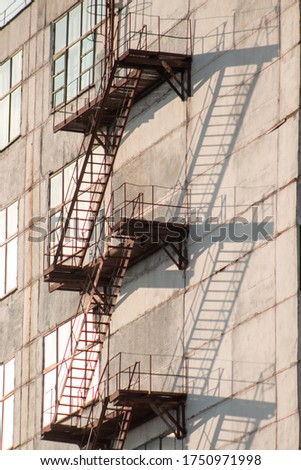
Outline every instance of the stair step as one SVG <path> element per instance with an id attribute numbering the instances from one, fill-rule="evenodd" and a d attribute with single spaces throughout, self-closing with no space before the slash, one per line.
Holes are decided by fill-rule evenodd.
<path id="1" fill-rule="evenodd" d="M 65 388 L 69 388 L 72 389 L 76 388 L 78 390 L 84 390 L 88 391 L 90 388 L 91 387 L 77 386 L 67 386 L 67 384 Z M 62 394 L 62 397 L 68 397 L 72 395 L 69 394 Z"/>
<path id="2" fill-rule="evenodd" d="M 75 357 L 75 360 L 80 361 L 88 362 L 86 358 L 81 358 Z M 90 359 L 89 362 L 93 362 L 96 363 L 99 361 L 96 359 Z M 72 367 L 74 370 L 79 369 L 77 370 L 82 370 L 82 367 L 77 368 L 77 367 L 72 366 Z"/>

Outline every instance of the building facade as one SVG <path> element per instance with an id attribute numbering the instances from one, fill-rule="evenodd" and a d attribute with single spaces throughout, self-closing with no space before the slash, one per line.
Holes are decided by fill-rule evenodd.
<path id="1" fill-rule="evenodd" d="M 151 449 L 300 449 L 300 336 L 299 291 L 300 287 L 299 206 L 300 2 L 296 0 L 176 0 L 172 2 L 137 0 L 95 2 L 91 0 L 26 0 L 6 3 L 0 15 L 0 445 L 2 449 L 59 449 L 98 448 Z"/>

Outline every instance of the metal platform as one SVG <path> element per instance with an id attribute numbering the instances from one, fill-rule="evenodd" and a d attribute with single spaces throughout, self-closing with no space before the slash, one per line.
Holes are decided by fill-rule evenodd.
<path id="1" fill-rule="evenodd" d="M 117 60 L 115 70 L 116 79 L 108 94 L 105 98 L 106 102 L 104 111 L 98 123 L 99 127 L 109 126 L 113 123 L 123 98 L 121 91 L 126 83 L 137 70 L 141 70 L 142 74 L 135 95 L 134 103 L 138 101 L 163 83 L 167 81 L 170 85 L 183 100 L 191 94 L 191 56 L 180 54 L 165 52 L 157 52 L 131 49 L 126 52 Z M 54 133 L 61 130 L 73 132 L 87 133 L 91 130 L 92 120 L 95 113 L 95 108 L 100 106 L 104 99 L 103 94 L 89 101 L 78 109 L 73 114 L 65 115 L 61 122 L 54 126 Z M 129 70 L 128 76 L 118 79 L 118 73 L 122 70 Z"/>
<path id="2" fill-rule="evenodd" d="M 136 263 L 144 259 L 162 248 L 176 250 L 178 252 L 170 251 L 169 255 L 174 256 L 173 261 L 177 264 L 179 269 L 184 269 L 187 265 L 187 256 L 185 249 L 189 228 L 187 224 L 176 222 L 149 221 L 144 219 L 131 219 L 123 218 L 115 225 L 114 230 L 120 234 L 136 238 L 130 257 L 128 267 L 132 266 Z M 44 273 L 44 281 L 54 283 L 49 290 L 84 291 L 87 281 L 91 276 L 95 268 L 96 264 L 101 264 L 101 272 L 99 277 L 98 286 L 106 287 L 109 283 L 113 273 L 119 261 L 119 247 L 108 244 L 108 247 L 103 255 L 87 265 L 83 267 L 70 266 L 62 264 L 51 265 Z"/>
<path id="3" fill-rule="evenodd" d="M 140 390 L 118 390 L 109 397 L 110 406 L 116 406 L 116 411 L 111 411 L 107 414 L 98 431 L 98 443 L 97 447 L 101 449 L 107 449 L 111 448 L 111 443 L 114 439 L 116 435 L 116 429 L 120 426 L 121 416 L 119 412 L 119 407 L 127 406 L 132 407 L 132 414 L 129 429 L 129 431 L 152 419 L 160 415 L 164 415 L 171 416 L 170 412 L 176 412 L 177 418 L 174 419 L 174 424 L 178 429 L 180 438 L 185 436 L 184 417 L 184 409 L 187 397 L 186 393 L 166 392 L 152 392 Z M 82 448 L 86 445 L 88 436 L 86 427 L 80 428 L 69 424 L 69 418 L 58 423 L 53 423 L 44 429 L 41 437 L 44 440 L 76 444 Z M 92 425 L 96 428 L 99 422 L 95 421 Z"/>

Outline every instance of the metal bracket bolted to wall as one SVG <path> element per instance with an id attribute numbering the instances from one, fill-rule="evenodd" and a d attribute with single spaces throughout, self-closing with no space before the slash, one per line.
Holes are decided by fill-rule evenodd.
<path id="1" fill-rule="evenodd" d="M 150 406 L 157 416 L 161 418 L 163 421 L 175 435 L 177 439 L 183 439 L 187 433 L 185 425 L 185 404 L 179 405 L 181 409 L 177 409 L 176 418 L 167 410 L 162 406 L 158 405 L 154 403 L 151 403 Z"/>
<path id="2" fill-rule="evenodd" d="M 161 246 L 173 262 L 175 263 L 179 270 L 184 270 L 188 267 L 188 263 L 187 240 L 186 239 L 179 242 L 168 242 L 168 245 L 166 243 L 166 241 L 161 237 L 159 237 L 159 242 Z M 173 255 L 170 250 L 167 249 L 167 245 L 168 246 L 170 246 L 174 252 L 178 259 L 176 259 Z M 178 244 L 179 248 L 175 245 Z"/>

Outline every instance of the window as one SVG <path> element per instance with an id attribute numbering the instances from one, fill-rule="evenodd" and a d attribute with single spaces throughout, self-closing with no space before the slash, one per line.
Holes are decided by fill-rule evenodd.
<path id="1" fill-rule="evenodd" d="M 18 202 L 15 202 L 6 208 L 0 211 L 0 299 L 17 288 L 17 246 L 18 224 Z"/>
<path id="2" fill-rule="evenodd" d="M 55 108 L 63 103 L 72 99 L 92 84 L 94 79 L 94 60 L 95 52 L 94 29 L 98 18 L 102 16 L 104 6 L 102 2 L 95 2 L 95 0 L 84 0 L 53 24 L 53 34 L 54 40 L 53 49 L 54 59 L 53 82 L 53 107 Z"/>
<path id="3" fill-rule="evenodd" d="M 72 199 L 83 161 L 83 157 L 81 157 L 75 161 L 69 164 L 54 174 L 50 178 L 50 195 L 49 199 L 50 203 L 50 242 L 51 246 L 55 246 L 59 241 L 68 210 L 68 204 Z M 72 219 L 68 233 L 71 237 L 75 237 L 75 233 L 76 227 L 72 227 L 73 221 Z M 72 241 L 70 238 L 70 244 L 72 245 Z"/>
<path id="4" fill-rule="evenodd" d="M 20 135 L 21 127 L 21 91 L 22 69 L 22 51 L 19 52 L 4 62 L 0 66 L 0 119 L 1 123 L 0 134 L 0 151 L 4 149 L 6 146 Z"/>
<path id="5" fill-rule="evenodd" d="M 0 13 L 0 29 L 1 29 L 16 16 L 25 8 L 30 4 L 32 3 L 32 0 L 1 0 Z"/>
<path id="6" fill-rule="evenodd" d="M 82 166 L 84 158 L 84 155 L 57 172 L 50 177 L 50 193 L 49 197 L 50 205 L 50 221 L 49 225 L 50 231 L 49 248 L 53 256 L 62 232 L 63 226 L 67 216 L 69 204 L 73 196 Z M 84 240 L 81 240 L 82 231 L 85 226 L 85 212 L 88 211 L 89 205 L 87 199 L 89 194 L 86 194 L 83 202 L 77 202 L 75 209 L 75 214 L 77 211 L 77 216 L 73 216 L 70 220 L 64 247 L 64 253 L 71 255 L 74 251 L 83 247 Z M 90 240 L 91 248 L 88 253 L 88 261 L 92 260 L 93 256 L 100 256 L 104 248 L 104 240 L 103 242 L 104 230 L 103 226 L 104 218 L 104 209 L 101 208 L 95 222 L 95 226 Z M 87 171 L 91 170 L 90 164 L 88 164 Z M 53 259 L 50 255 L 50 263 Z M 91 184 L 87 183 L 87 187 Z"/>
<path id="7" fill-rule="evenodd" d="M 86 374 L 84 369 L 77 369 L 77 377 L 73 377 L 72 382 L 72 392 L 69 396 L 65 396 L 64 403 L 61 403 L 58 410 L 56 408 L 57 403 L 63 391 L 70 366 L 72 356 L 74 354 L 78 339 L 79 339 L 84 318 L 84 314 L 80 314 L 59 326 L 53 331 L 44 337 L 44 385 L 43 408 L 43 427 L 47 426 L 53 420 L 56 410 L 58 413 L 58 417 L 62 417 L 72 413 L 78 410 L 82 404 L 82 389 Z M 99 379 L 99 369 L 97 365 L 91 382 L 89 391 L 86 398 L 88 402 L 95 392 Z M 87 352 L 77 352 L 73 360 L 73 366 L 77 367 L 83 364 L 83 359 L 87 359 Z M 94 317 L 93 312 L 88 312 L 86 321 L 93 321 Z M 87 340 L 94 341 L 94 333 L 90 331 Z M 97 344 L 93 349 L 97 352 Z"/>
<path id="8" fill-rule="evenodd" d="M 15 366 L 15 361 L 16 360 L 12 359 L 4 364 L 0 364 L 0 449 L 4 450 L 12 448 L 13 444 L 13 435 L 14 413 L 14 388 Z"/>

